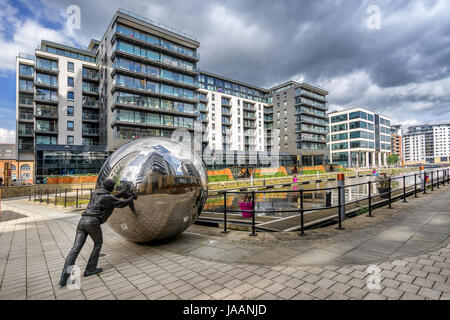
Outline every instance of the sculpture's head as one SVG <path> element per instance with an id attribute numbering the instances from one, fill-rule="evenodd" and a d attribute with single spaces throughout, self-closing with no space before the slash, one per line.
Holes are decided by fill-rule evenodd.
<path id="1" fill-rule="evenodd" d="M 102 185 L 104 189 L 108 191 L 108 192 L 112 192 L 113 191 L 115 186 L 115 182 L 111 179 L 106 179 L 103 183 Z"/>

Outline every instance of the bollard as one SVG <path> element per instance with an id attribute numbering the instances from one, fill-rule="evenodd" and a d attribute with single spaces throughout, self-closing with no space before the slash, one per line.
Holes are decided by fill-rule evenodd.
<path id="1" fill-rule="evenodd" d="M 327 190 L 326 193 L 326 207 L 331 207 L 332 205 L 332 192 L 331 190 Z"/>
<path id="2" fill-rule="evenodd" d="M 257 236 L 255 228 L 255 191 L 252 191 L 252 234 L 251 232 L 250 236 Z"/>
<path id="3" fill-rule="evenodd" d="M 64 204 L 64 207 L 68 206 L 67 205 L 67 188 L 65 188 Z"/>
<path id="4" fill-rule="evenodd" d="M 47 204 L 49 204 L 49 191 L 47 188 Z"/>
<path id="5" fill-rule="evenodd" d="M 36 188 L 34 188 L 34 201 L 36 201 Z"/>
<path id="6" fill-rule="evenodd" d="M 344 173 L 338 173 L 337 176 L 337 182 L 339 189 L 338 187 L 339 194 L 341 201 L 341 206 L 339 206 L 339 213 L 341 221 L 346 219 L 345 208 L 345 177 Z"/>
<path id="7" fill-rule="evenodd" d="M 403 176 L 403 202 L 406 203 L 407 203 L 406 198 L 406 178 L 407 177 Z"/>
<path id="8" fill-rule="evenodd" d="M 57 190 L 56 188 L 55 193 L 55 204 L 54 204 L 56 207 L 57 203 L 58 189 Z"/>
<path id="9" fill-rule="evenodd" d="M 224 231 L 223 229 L 222 233 L 229 233 L 229 231 L 227 229 L 227 193 L 228 192 L 224 191 Z"/>
<path id="10" fill-rule="evenodd" d="M 78 208 L 78 189 L 76 189 L 76 208 Z"/>
<path id="11" fill-rule="evenodd" d="M 338 185 L 338 228 L 336 229 L 340 230 L 344 230 L 344 228 L 342 228 L 342 191 L 341 193 L 342 186 Z M 345 211 L 345 207 L 344 205 L 344 209 Z"/>
<path id="12" fill-rule="evenodd" d="M 369 181 L 368 182 L 368 210 L 369 212 L 368 217 L 373 217 L 372 214 L 372 207 L 371 190 L 371 183 L 373 182 Z"/>
<path id="13" fill-rule="evenodd" d="M 301 227 L 300 236 L 305 236 L 304 231 L 304 213 L 303 196 L 303 189 L 300 189 L 300 211 L 301 223 Z"/>
<path id="14" fill-rule="evenodd" d="M 28 189 L 29 193 L 29 201 L 31 201 L 31 188 Z"/>
<path id="15" fill-rule="evenodd" d="M 40 203 L 44 202 L 43 201 L 42 196 L 42 188 L 40 188 Z"/>

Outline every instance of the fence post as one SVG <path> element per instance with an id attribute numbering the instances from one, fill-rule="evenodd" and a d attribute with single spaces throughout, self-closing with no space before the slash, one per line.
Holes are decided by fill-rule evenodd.
<path id="1" fill-rule="evenodd" d="M 64 207 L 68 206 L 67 205 L 67 188 L 65 188 L 64 204 Z"/>
<path id="2" fill-rule="evenodd" d="M 415 198 L 419 197 L 417 195 L 417 175 L 415 172 L 414 179 L 414 196 Z"/>
<path id="3" fill-rule="evenodd" d="M 372 209 L 371 188 L 371 181 L 368 181 L 368 208 L 369 212 L 368 217 L 373 217 L 372 214 Z"/>
<path id="4" fill-rule="evenodd" d="M 389 191 L 388 196 L 389 194 L 389 209 L 392 209 L 392 204 L 391 189 L 391 177 L 388 178 L 389 187 Z"/>
<path id="5" fill-rule="evenodd" d="M 437 177 L 437 188 L 440 189 L 439 180 L 439 171 L 438 169 L 436 173 Z"/>
<path id="6" fill-rule="evenodd" d="M 56 187 L 55 194 L 55 207 L 57 204 L 57 198 L 58 194 L 58 190 Z"/>
<path id="7" fill-rule="evenodd" d="M 252 234 L 251 232 L 250 236 L 257 236 L 255 228 L 255 191 L 252 191 Z"/>
<path id="8" fill-rule="evenodd" d="M 47 204 L 49 204 L 49 189 L 47 189 Z"/>
<path id="9" fill-rule="evenodd" d="M 345 174 L 343 173 L 338 173 L 337 178 L 337 185 L 340 186 L 341 186 L 340 192 L 341 198 L 341 205 L 339 213 L 340 215 L 341 221 L 346 219 L 345 208 Z"/>
<path id="10" fill-rule="evenodd" d="M 31 201 L 31 188 L 27 189 L 29 190 L 29 201 Z"/>
<path id="11" fill-rule="evenodd" d="M 423 170 L 423 184 L 422 182 L 423 188 L 423 193 L 426 194 L 426 181 L 427 183 L 426 179 L 427 175 L 426 177 L 426 172 L 427 171 Z"/>
<path id="12" fill-rule="evenodd" d="M 76 208 L 78 208 L 78 187 L 76 190 Z"/>
<path id="13" fill-rule="evenodd" d="M 43 202 L 42 197 L 42 188 L 40 188 L 40 203 L 42 203 Z"/>
<path id="14" fill-rule="evenodd" d="M 342 228 L 342 220 L 341 213 L 342 201 L 341 196 L 342 198 L 341 192 L 342 186 L 338 185 L 338 228 L 336 229 L 340 230 L 344 230 L 344 228 Z"/>
<path id="15" fill-rule="evenodd" d="M 431 171 L 431 191 L 434 191 L 434 173 L 435 172 Z"/>
<path id="16" fill-rule="evenodd" d="M 36 201 L 36 190 L 38 189 L 34 188 L 34 201 Z"/>
<path id="17" fill-rule="evenodd" d="M 229 231 L 227 229 L 227 191 L 224 191 L 224 231 L 223 229 L 222 233 L 229 233 Z"/>
<path id="18" fill-rule="evenodd" d="M 300 236 L 305 236 L 304 229 L 304 212 L 303 195 L 303 189 L 300 189 L 300 209 L 301 223 L 301 227 Z"/>
<path id="19" fill-rule="evenodd" d="M 408 202 L 406 200 L 406 178 L 403 174 L 403 199 L 404 197 L 403 201 L 404 203 Z"/>

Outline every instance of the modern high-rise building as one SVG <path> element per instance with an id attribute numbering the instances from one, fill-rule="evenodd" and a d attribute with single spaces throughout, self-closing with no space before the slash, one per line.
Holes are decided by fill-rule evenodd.
<path id="1" fill-rule="evenodd" d="M 265 112 L 266 132 L 266 143 L 268 151 L 271 151 L 272 145 L 277 145 L 280 153 L 290 155 L 293 159 L 293 164 L 304 166 L 311 166 L 324 165 L 326 161 L 326 138 L 328 131 L 328 118 L 326 114 L 327 108 L 326 102 L 327 91 L 316 86 L 306 83 L 299 83 L 294 81 L 290 81 L 270 89 L 268 96 L 268 105 Z M 273 130 L 278 130 L 278 135 L 274 137 Z M 277 142 L 272 140 L 277 138 Z"/>
<path id="2" fill-rule="evenodd" d="M 390 134 L 391 130 L 390 119 L 385 116 L 377 114 L 365 108 L 352 108 L 350 109 L 334 112 L 328 114 L 330 123 L 330 137 L 329 141 L 330 151 L 330 159 L 332 164 L 341 165 L 347 167 L 366 167 L 383 166 L 387 164 L 387 157 L 391 152 L 391 138 Z"/>
<path id="3" fill-rule="evenodd" d="M 401 162 L 402 160 L 402 132 L 401 125 L 392 125 L 391 128 L 391 152 L 392 154 L 396 154 L 400 159 Z"/>
<path id="4" fill-rule="evenodd" d="M 249 163 L 249 154 L 278 152 L 279 146 L 282 155 L 290 161 L 298 157 L 304 166 L 324 164 L 327 124 L 325 112 L 327 91 L 305 83 L 290 82 L 271 89 L 266 89 L 198 69 L 200 43 L 195 37 L 121 9 L 114 16 L 100 41 L 92 40 L 87 48 L 81 49 L 43 40 L 32 56 L 21 54 L 17 57 L 17 134 L 18 160 L 35 160 L 36 182 L 42 182 L 45 177 L 53 175 L 97 173 L 109 154 L 130 140 L 151 136 L 171 137 L 173 132 L 179 128 L 193 136 L 195 125 L 201 132 L 202 151 L 207 146 L 217 154 L 230 151 L 247 154 L 245 163 Z M 272 140 L 275 127 L 282 134 L 278 141 Z M 229 164 L 219 158 L 218 167 Z"/>
<path id="5" fill-rule="evenodd" d="M 450 162 L 450 123 L 439 123 L 437 124 L 423 124 L 409 127 L 403 137 L 403 157 L 406 164 L 445 163 Z"/>

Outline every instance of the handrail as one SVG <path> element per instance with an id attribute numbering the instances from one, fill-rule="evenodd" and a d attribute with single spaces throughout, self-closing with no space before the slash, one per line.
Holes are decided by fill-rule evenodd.
<path id="1" fill-rule="evenodd" d="M 389 177 L 385 179 L 374 181 L 370 180 L 366 182 L 333 187 L 309 189 L 289 190 L 251 191 L 239 191 L 229 190 L 218 191 L 218 194 L 224 196 L 224 201 L 228 195 L 243 195 L 252 194 L 251 210 L 230 210 L 224 203 L 224 233 L 227 233 L 227 222 L 226 213 L 237 213 L 241 212 L 252 213 L 252 231 L 251 236 L 257 236 L 256 232 L 255 213 L 300 213 L 301 220 L 300 231 L 300 236 L 304 236 L 304 214 L 322 210 L 326 210 L 338 208 L 338 221 L 339 225 L 338 230 L 345 230 L 342 226 L 342 218 L 340 213 L 342 208 L 350 204 L 358 203 L 362 201 L 368 200 L 368 209 L 369 213 L 368 217 L 373 217 L 372 212 L 372 198 L 387 196 L 388 200 L 389 209 L 392 209 L 392 193 L 396 191 L 403 190 L 400 196 L 406 203 L 407 192 L 406 191 L 406 178 L 410 177 L 414 177 L 414 197 L 417 197 L 417 176 L 421 177 L 420 187 L 426 193 L 427 186 L 433 189 L 436 184 L 438 189 L 440 184 L 445 185 L 445 182 L 450 185 L 450 168 L 434 170 L 428 172 L 424 170 L 418 173 L 393 177 Z M 295 193 L 299 194 L 300 209 L 266 210 L 255 210 L 255 194 L 279 194 L 286 193 L 288 194 Z M 331 191 L 338 190 L 338 204 L 324 207 L 303 209 L 304 199 L 304 192 L 312 192 Z M 368 196 L 351 201 L 347 202 L 341 196 L 341 190 L 344 189 L 344 194 L 346 189 L 364 185 L 368 185 Z M 388 191 L 374 194 L 372 194 L 372 184 L 380 182 L 388 182 Z M 403 179 L 403 186 L 398 188 L 392 188 L 392 182 L 400 179 Z M 428 174 L 432 175 L 431 176 L 430 186 L 427 185 Z M 442 180 L 439 180 L 439 172 L 442 171 Z M 436 182 L 433 179 L 435 172 L 437 177 Z M 393 198 L 398 198 L 398 194 Z M 295 185 L 295 182 L 290 185 Z"/>

